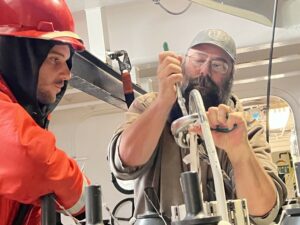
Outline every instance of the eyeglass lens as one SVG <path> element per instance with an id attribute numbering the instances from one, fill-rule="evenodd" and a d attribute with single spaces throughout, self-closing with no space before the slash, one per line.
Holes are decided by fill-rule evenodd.
<path id="1" fill-rule="evenodd" d="M 212 72 L 221 73 L 219 74 L 224 74 L 228 72 L 229 66 L 225 59 L 221 58 L 211 58 L 208 54 L 199 51 L 187 56 L 189 57 L 189 59 L 194 67 L 195 69 L 200 70 L 203 65 L 207 63 L 209 63 L 210 68 Z"/>

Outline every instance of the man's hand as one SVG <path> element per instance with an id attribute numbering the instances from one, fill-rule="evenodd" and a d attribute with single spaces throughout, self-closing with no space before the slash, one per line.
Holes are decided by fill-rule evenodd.
<path id="1" fill-rule="evenodd" d="M 163 101 L 166 105 L 171 107 L 174 103 L 176 99 L 176 93 L 175 84 L 177 83 L 181 83 L 183 79 L 181 64 L 182 62 L 182 57 L 170 51 L 166 51 L 159 54 L 159 63 L 157 71 L 157 75 L 159 82 L 159 93 L 158 95 L 159 101 Z"/>
<path id="2" fill-rule="evenodd" d="M 154 151 L 158 143 L 161 134 L 164 128 L 170 112 L 176 99 L 176 93 L 175 84 L 183 80 L 181 65 L 182 58 L 171 51 L 166 51 L 159 54 L 159 63 L 157 72 L 157 76 L 159 81 L 159 91 L 158 96 L 145 110 L 140 116 L 123 131 L 119 148 L 119 153 L 122 163 L 127 166 L 134 167 L 143 165 L 148 162 Z M 138 102 L 135 104 L 144 104 Z"/>
<path id="3" fill-rule="evenodd" d="M 234 163 L 240 161 L 243 157 L 247 157 L 251 150 L 248 140 L 247 135 L 247 127 L 245 119 L 242 112 L 233 112 L 229 106 L 221 104 L 217 107 L 210 107 L 207 112 L 207 116 L 209 124 L 212 129 L 212 134 L 214 142 L 217 147 L 226 151 L 231 162 Z M 201 135 L 201 129 L 200 124 L 193 126 L 192 131 L 196 132 Z M 218 128 L 231 130 L 228 132 L 221 132 L 216 129 Z M 239 150 L 243 149 L 244 151 Z"/>
<path id="4" fill-rule="evenodd" d="M 266 172 L 256 157 L 248 140 L 246 122 L 243 113 L 237 112 L 232 112 L 229 106 L 222 104 L 217 107 L 212 107 L 208 109 L 207 116 L 209 124 L 212 130 L 212 135 L 216 146 L 226 151 L 234 170 L 234 178 L 236 185 L 237 198 L 246 198 L 248 203 L 248 208 L 251 216 L 262 216 L 269 212 L 276 203 L 276 191 L 275 186 L 270 177 Z M 193 126 L 190 131 L 196 132 L 200 135 L 202 134 L 200 124 Z M 226 128 L 232 131 L 226 132 L 220 132 L 213 129 L 220 128 Z"/>

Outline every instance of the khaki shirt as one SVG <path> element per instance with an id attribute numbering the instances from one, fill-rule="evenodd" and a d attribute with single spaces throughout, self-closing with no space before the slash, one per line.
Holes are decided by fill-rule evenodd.
<path id="1" fill-rule="evenodd" d="M 170 123 L 167 121 L 156 148 L 151 158 L 145 165 L 138 167 L 125 167 L 121 161 L 118 152 L 118 148 L 121 136 L 123 130 L 137 119 L 149 106 L 157 96 L 157 93 L 148 93 L 138 98 L 134 101 L 126 115 L 126 121 L 116 131 L 110 143 L 108 156 L 111 170 L 118 179 L 125 180 L 135 180 L 134 190 L 135 206 L 134 216 L 144 213 L 144 196 L 143 192 L 146 187 L 153 187 L 160 199 L 160 211 L 166 218 L 171 218 L 171 206 L 184 204 L 183 195 L 179 181 L 181 173 L 188 170 L 188 166 L 184 164 L 182 159 L 189 153 L 189 150 L 180 148 L 176 143 L 170 129 Z M 276 217 L 280 208 L 284 203 L 286 196 L 286 188 L 284 184 L 277 175 L 277 167 L 272 163 L 270 155 L 270 148 L 265 139 L 264 128 L 255 122 L 248 126 L 248 138 L 258 160 L 272 179 L 277 189 L 277 203 L 271 211 L 263 217 L 249 217 L 253 224 L 261 225 L 270 224 Z M 217 149 L 218 156 L 223 174 L 225 191 L 227 199 L 235 199 L 236 197 L 233 169 L 225 151 Z M 216 200 L 214 190 L 212 171 L 207 160 L 200 158 L 202 190 L 204 201 L 211 201 Z M 228 105 L 229 105 L 236 111 L 241 111 L 242 107 L 236 96 L 232 96 Z M 205 146 L 200 145 L 199 150 Z"/>

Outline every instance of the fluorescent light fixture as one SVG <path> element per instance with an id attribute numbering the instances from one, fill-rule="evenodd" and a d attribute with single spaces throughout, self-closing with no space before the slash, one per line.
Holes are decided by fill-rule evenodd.
<path id="1" fill-rule="evenodd" d="M 190 0 L 193 2 L 206 7 L 226 13 L 232 15 L 236 16 L 252 21 L 268 26 L 272 26 L 273 17 L 274 9 L 274 0 L 250 0 L 246 1 L 236 0 Z M 299 13 L 300 1 L 296 0 L 286 0 L 278 2 L 276 27 L 290 27 L 299 26 L 300 20 Z"/>
<path id="2" fill-rule="evenodd" d="M 209 8 L 213 9 L 232 15 L 247 19 L 264 25 L 271 26 L 272 24 L 272 14 L 274 2 L 273 0 L 264 1 L 260 0 L 259 1 L 255 0 L 252 0 L 248 3 L 244 1 L 228 1 L 202 0 L 193 0 L 191 1 Z M 267 13 L 268 11 L 268 17 L 262 14 L 264 12 L 256 12 L 264 8 L 264 4 L 265 6 L 267 2 L 268 4 L 268 8 Z M 254 11 L 253 6 L 257 9 Z"/>

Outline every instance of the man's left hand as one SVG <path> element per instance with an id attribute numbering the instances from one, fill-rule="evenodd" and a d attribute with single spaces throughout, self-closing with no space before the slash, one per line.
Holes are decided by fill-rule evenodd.
<path id="1" fill-rule="evenodd" d="M 232 163 L 237 160 L 241 159 L 240 157 L 247 155 L 244 151 L 251 150 L 248 140 L 247 133 L 247 127 L 243 112 L 232 112 L 231 108 L 225 104 L 221 104 L 217 107 L 210 107 L 207 112 L 207 118 L 210 126 L 212 130 L 212 134 L 214 142 L 217 147 L 226 151 Z M 193 126 L 190 130 L 199 134 L 200 135 L 202 134 L 200 124 L 198 124 Z M 218 128 L 225 129 L 229 130 L 229 132 L 218 131 Z"/>

